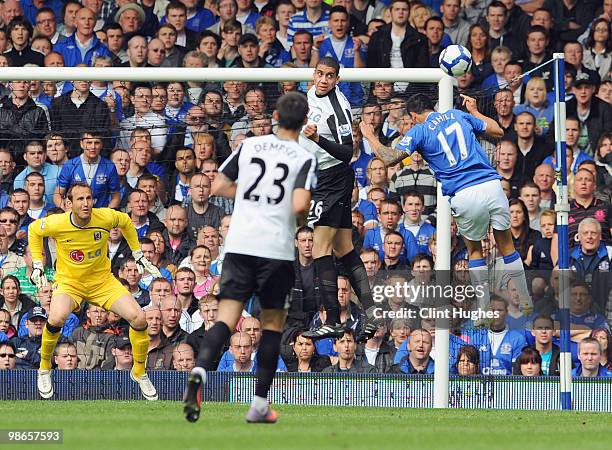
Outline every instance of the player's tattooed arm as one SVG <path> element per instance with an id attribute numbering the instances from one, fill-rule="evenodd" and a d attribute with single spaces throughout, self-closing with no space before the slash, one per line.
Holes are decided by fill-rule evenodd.
<path id="1" fill-rule="evenodd" d="M 379 158 L 388 166 L 392 166 L 400 162 L 408 156 L 406 152 L 395 149 L 395 148 L 384 146 L 377 137 L 372 126 L 362 121 L 360 124 L 360 128 L 363 138 L 367 140 L 372 150 L 378 158 Z"/>

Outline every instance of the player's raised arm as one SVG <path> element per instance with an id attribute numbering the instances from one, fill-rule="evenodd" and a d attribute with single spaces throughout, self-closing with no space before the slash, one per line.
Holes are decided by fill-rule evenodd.
<path id="1" fill-rule="evenodd" d="M 471 97 L 461 94 L 461 96 L 463 99 L 463 105 L 470 114 L 486 123 L 486 127 L 485 134 L 491 137 L 496 138 L 501 138 L 504 136 L 504 132 L 500 125 L 493 119 L 485 115 L 478 111 L 477 107 L 477 103 L 475 99 Z"/>
<path id="2" fill-rule="evenodd" d="M 383 145 L 378 138 L 372 125 L 361 121 L 359 125 L 363 138 L 367 140 L 375 155 L 383 161 L 388 166 L 393 166 L 404 159 L 409 155 L 405 152 L 389 147 Z"/>

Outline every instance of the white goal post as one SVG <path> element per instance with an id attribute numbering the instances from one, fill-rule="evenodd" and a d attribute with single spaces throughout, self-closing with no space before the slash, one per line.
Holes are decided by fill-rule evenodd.
<path id="1" fill-rule="evenodd" d="M 251 68 L 247 70 L 232 68 L 126 68 L 119 67 L 105 68 L 73 67 L 3 67 L 0 71 L 0 81 L 73 81 L 77 80 L 100 81 L 130 81 L 153 82 L 184 81 L 238 81 L 251 82 L 308 81 L 312 79 L 313 68 Z M 392 82 L 437 83 L 439 94 L 438 108 L 441 113 L 453 107 L 453 80 L 440 69 L 431 68 L 402 69 L 398 68 L 342 68 L 340 74 L 341 80 L 351 82 Z M 449 324 L 437 319 L 436 324 L 436 359 L 434 381 L 434 408 L 448 408 L 449 378 Z M 437 206 L 437 241 L 436 270 L 448 273 L 451 268 L 451 215 L 449 203 L 442 195 L 440 186 L 438 183 Z"/>

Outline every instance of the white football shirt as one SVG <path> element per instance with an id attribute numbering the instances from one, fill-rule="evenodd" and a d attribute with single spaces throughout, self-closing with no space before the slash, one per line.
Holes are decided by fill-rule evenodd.
<path id="1" fill-rule="evenodd" d="M 294 235 L 296 228 L 296 218 L 293 208 L 293 190 L 300 188 L 312 190 L 316 183 L 316 158 L 295 141 L 282 139 L 273 134 L 245 139 L 238 150 L 231 154 L 220 168 L 220 172 L 237 183 L 237 187 L 233 213 L 224 248 L 225 252 L 282 260 L 294 261 Z"/>
<path id="2" fill-rule="evenodd" d="M 316 95 L 316 89 L 314 86 L 308 91 L 307 96 L 309 108 L 308 119 L 308 124 L 313 124 L 317 125 L 317 131 L 318 135 L 330 141 L 347 145 L 352 143 L 352 117 L 350 104 L 344 95 L 337 86 L 324 96 L 320 97 Z M 314 142 L 300 134 L 299 144 L 316 154 L 319 171 L 336 166 L 342 162 L 331 155 Z"/>

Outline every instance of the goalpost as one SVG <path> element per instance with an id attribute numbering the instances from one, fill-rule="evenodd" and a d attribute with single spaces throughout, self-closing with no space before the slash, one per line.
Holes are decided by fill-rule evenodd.
<path id="1" fill-rule="evenodd" d="M 256 68 L 245 70 L 233 68 L 140 68 L 40 67 L 3 67 L 0 73 L 0 81 L 73 81 L 78 80 L 101 81 L 165 82 L 172 81 L 215 82 L 232 81 L 255 82 L 270 82 L 289 81 L 300 82 L 312 80 L 313 68 Z M 343 68 L 340 73 L 341 81 L 356 82 L 389 82 L 438 83 L 438 111 L 443 112 L 453 107 L 453 79 L 440 69 L 434 68 L 405 69 L 391 68 L 369 68 L 359 69 Z M 449 329 L 447 320 L 436 319 L 436 361 L 434 379 L 434 408 L 447 408 L 449 395 Z M 438 182 L 437 197 L 437 243 L 436 270 L 449 273 L 451 268 L 451 216 L 450 207 L 446 199 L 442 196 L 440 184 Z"/>

